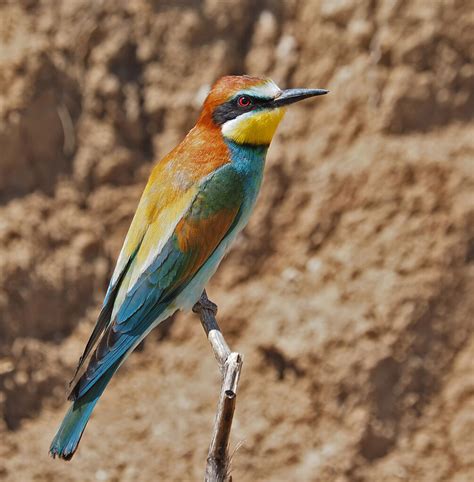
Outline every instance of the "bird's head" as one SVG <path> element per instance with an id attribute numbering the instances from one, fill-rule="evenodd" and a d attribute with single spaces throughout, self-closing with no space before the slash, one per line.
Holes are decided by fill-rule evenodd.
<path id="1" fill-rule="evenodd" d="M 284 115 L 286 106 L 304 99 L 310 97 L 326 94 L 328 91 L 321 89 L 293 89 L 281 90 L 271 79 L 247 76 L 224 76 L 214 84 L 205 101 L 199 121 L 220 129 L 223 137 L 239 144 L 264 145 L 269 145 L 278 126 Z"/>

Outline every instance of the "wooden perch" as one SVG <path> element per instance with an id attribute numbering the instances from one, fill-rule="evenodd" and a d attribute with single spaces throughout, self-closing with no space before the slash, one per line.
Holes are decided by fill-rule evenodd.
<path id="1" fill-rule="evenodd" d="M 222 384 L 214 424 L 212 438 L 208 453 L 205 476 L 205 482 L 225 482 L 233 480 L 229 472 L 230 462 L 228 452 L 229 441 L 236 401 L 237 390 L 242 364 L 242 356 L 238 353 L 231 351 L 221 332 L 216 319 L 217 306 L 209 300 L 205 290 L 200 299 L 193 307 L 193 311 L 199 315 L 203 327 L 213 350 L 222 375 Z"/>

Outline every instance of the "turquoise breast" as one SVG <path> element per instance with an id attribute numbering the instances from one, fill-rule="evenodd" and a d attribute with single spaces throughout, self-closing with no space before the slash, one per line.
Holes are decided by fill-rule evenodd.
<path id="1" fill-rule="evenodd" d="M 266 155 L 268 148 L 267 146 L 263 146 L 241 145 L 226 139 L 226 143 L 229 148 L 233 168 L 238 172 L 241 177 L 245 193 L 244 198 L 244 204 L 242 208 L 241 220 L 245 226 L 253 208 L 262 182 L 264 168 Z"/>

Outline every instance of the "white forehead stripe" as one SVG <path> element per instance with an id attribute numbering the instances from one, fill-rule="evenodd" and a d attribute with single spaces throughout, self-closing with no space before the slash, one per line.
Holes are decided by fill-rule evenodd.
<path id="1" fill-rule="evenodd" d="M 280 94 L 281 90 L 273 81 L 269 79 L 258 85 L 250 87 L 250 88 L 240 91 L 239 94 L 246 94 L 257 97 L 268 98 L 273 98 Z"/>

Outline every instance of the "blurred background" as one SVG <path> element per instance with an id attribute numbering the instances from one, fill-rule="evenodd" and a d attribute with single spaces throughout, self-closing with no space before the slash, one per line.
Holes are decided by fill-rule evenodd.
<path id="1" fill-rule="evenodd" d="M 208 288 L 209 295 L 219 306 L 220 324 L 232 347 L 246 355 L 231 442 L 237 448 L 232 465 L 235 481 L 474 481 L 474 130 L 473 3 L 468 0 L 413 0 L 227 1 L 2 0 L 0 14 L 0 479 L 7 481 L 177 481 L 202 479 L 220 381 L 213 356 L 196 315 L 185 314 L 150 336 L 142 349 L 130 358 L 101 399 L 75 458 L 68 464 L 47 458 L 48 445 L 66 409 L 65 389 L 96 318 L 111 271 L 154 159 L 164 156 L 193 125 L 210 84 L 223 73 L 268 74 L 282 87 L 330 88 L 330 95 L 289 108 L 269 152 L 263 189 L 253 218 Z"/>

